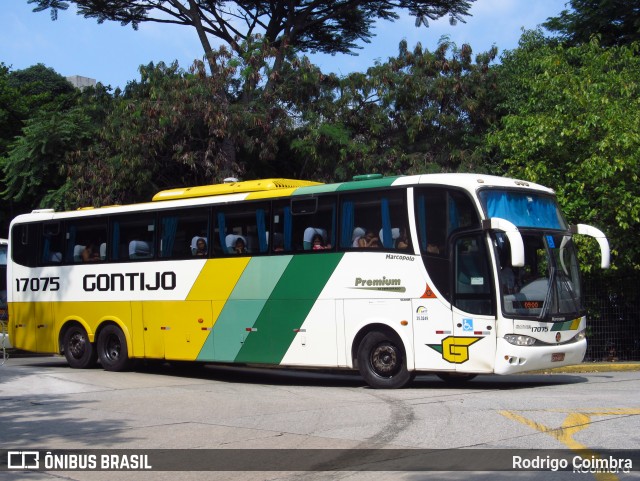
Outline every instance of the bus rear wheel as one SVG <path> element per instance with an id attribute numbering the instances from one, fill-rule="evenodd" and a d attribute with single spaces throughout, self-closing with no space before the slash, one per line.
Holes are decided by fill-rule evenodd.
<path id="1" fill-rule="evenodd" d="M 98 357 L 103 368 L 108 371 L 121 371 L 125 370 L 130 366 L 130 362 L 126 340 L 124 334 L 120 328 L 114 325 L 108 325 L 101 330 L 98 338 L 97 345 Z"/>
<path id="2" fill-rule="evenodd" d="M 63 339 L 63 344 L 64 354 L 70 367 L 76 369 L 84 369 L 92 367 L 96 365 L 97 355 L 94 346 L 89 340 L 86 330 L 81 325 L 75 324 L 66 329 Z"/>
<path id="3" fill-rule="evenodd" d="M 381 331 L 374 331 L 367 334 L 362 340 L 359 346 L 357 355 L 359 371 L 369 386 L 378 389 L 394 389 L 404 387 L 412 381 L 414 376 L 407 370 L 405 353 L 400 341 L 393 339 Z"/>

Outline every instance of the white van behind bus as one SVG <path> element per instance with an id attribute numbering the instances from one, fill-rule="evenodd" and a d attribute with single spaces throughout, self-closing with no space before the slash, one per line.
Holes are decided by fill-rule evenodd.
<path id="1" fill-rule="evenodd" d="M 8 243 L 7 239 L 0 239 L 0 350 L 4 348 L 10 348 L 11 346 L 8 335 L 7 326 L 8 317 L 7 298 L 7 259 Z"/>

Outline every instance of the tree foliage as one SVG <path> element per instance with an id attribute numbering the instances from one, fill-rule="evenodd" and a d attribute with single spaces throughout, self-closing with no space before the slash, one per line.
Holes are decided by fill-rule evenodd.
<path id="1" fill-rule="evenodd" d="M 220 169 L 220 164 L 225 162 L 225 141 L 231 139 L 238 151 L 238 165 L 234 166 L 234 172 L 245 173 L 245 166 L 251 166 L 250 176 L 263 176 L 268 165 L 273 172 L 281 141 L 291 127 L 293 103 L 305 103 L 304 96 L 317 89 L 315 76 L 307 74 L 311 67 L 309 62 L 296 59 L 287 62 L 271 92 L 253 95 L 250 103 L 240 101 L 247 76 L 254 76 L 255 85 L 264 84 L 263 74 L 269 74 L 269 69 L 265 66 L 273 52 L 267 48 L 255 48 L 248 59 L 241 59 L 222 48 L 214 53 L 219 69 L 217 76 L 207 75 L 202 62 L 197 62 L 189 72 L 180 69 L 178 65 L 150 64 L 141 68 L 141 81 L 129 83 L 123 95 L 114 100 L 112 111 L 103 124 L 98 141 L 88 149 L 76 152 L 68 161 L 68 176 L 78 179 L 69 202 L 84 205 L 94 205 L 132 202 L 147 199 L 159 190 L 178 186 L 206 184 Z M 274 170 L 281 175 L 284 170 L 281 165 Z M 219 95 L 234 101 L 222 102 Z"/>
<path id="2" fill-rule="evenodd" d="M 9 144 L 20 134 L 25 122 L 31 116 L 43 110 L 56 110 L 62 107 L 65 102 L 74 90 L 70 83 L 52 69 L 40 64 L 21 70 L 13 71 L 3 63 L 0 63 L 0 158 L 6 154 Z"/>
<path id="3" fill-rule="evenodd" d="M 60 96 L 46 108 L 39 109 L 25 121 L 21 134 L 10 145 L 6 156 L 1 159 L 5 186 L 3 197 L 21 205 L 25 205 L 27 210 L 36 207 L 66 207 L 64 200 L 64 192 L 73 187 L 74 180 L 66 176 L 64 165 L 71 154 L 95 141 L 95 136 L 107 110 L 110 98 L 102 86 L 82 92 L 72 89 L 71 93 Z"/>
<path id="4" fill-rule="evenodd" d="M 34 11 L 50 10 L 53 19 L 57 19 L 58 10 L 66 10 L 71 2 L 77 5 L 79 14 L 89 18 L 95 18 L 98 22 L 115 21 L 137 28 L 140 23 L 149 22 L 187 26 L 196 29 L 206 55 L 214 52 L 208 37 L 216 37 L 227 45 L 239 56 L 246 52 L 242 46 L 257 34 L 262 35 L 270 45 L 277 49 L 286 44 L 298 52 L 349 53 L 357 47 L 357 41 L 368 41 L 372 36 L 372 27 L 377 19 L 394 20 L 398 18 L 397 10 L 407 10 L 423 23 L 449 15 L 452 23 L 464 20 L 474 0 L 381 0 L 367 1 L 339 0 L 331 2 L 322 2 L 315 0 L 298 0 L 286 2 L 246 1 L 225 2 L 206 0 L 109 0 L 97 2 L 93 0 L 27 0 L 35 6 Z"/>
<path id="5" fill-rule="evenodd" d="M 29 0 L 36 12 L 50 10 L 53 19 L 57 18 L 59 11 L 67 9 L 70 4 L 76 4 L 79 14 L 99 22 L 114 21 L 137 28 L 140 23 L 153 22 L 186 26 L 195 30 L 201 43 L 210 74 L 214 77 L 225 74 L 225 64 L 218 64 L 221 59 L 212 45 L 212 38 L 220 41 L 250 66 L 254 50 L 272 50 L 271 62 L 262 74 L 255 71 L 245 76 L 240 88 L 242 95 L 238 101 L 246 105 L 253 103 L 255 94 L 269 93 L 277 84 L 288 57 L 304 52 L 351 53 L 360 41 L 369 42 L 376 19 L 396 20 L 399 10 L 406 10 L 417 17 L 416 25 L 427 24 L 429 20 L 449 15 L 453 23 L 464 20 L 474 0 L 340 0 L 329 2 L 314 0 L 299 0 L 284 2 L 246 1 L 223 2 L 210 0 Z M 239 147 L 231 136 L 223 139 L 216 175 L 210 181 L 241 173 L 236 157 Z M 223 89 L 214 93 L 223 105 L 235 101 L 222 95 L 227 91 Z M 256 78 L 264 79 L 264 89 L 257 88 Z"/>
<path id="6" fill-rule="evenodd" d="M 573 46 L 589 42 L 592 36 L 597 36 L 603 46 L 612 46 L 627 45 L 633 42 L 640 41 L 640 5 L 637 1 L 621 0 L 570 0 L 568 4 L 572 10 L 563 10 L 558 17 L 549 18 L 543 26 L 552 32 L 556 32 L 564 43 L 569 46 Z"/>
<path id="7" fill-rule="evenodd" d="M 488 137 L 489 145 L 497 150 L 502 157 L 508 174 L 554 187 L 569 221 L 593 224 L 603 229 L 610 239 L 618 268 L 640 269 L 640 249 L 636 241 L 640 232 L 640 106 L 640 61 L 637 44 L 603 49 L 595 39 L 587 44 L 569 48 L 551 45 L 539 32 L 527 32 L 522 38 L 519 48 L 505 55 L 501 67 L 501 89 L 506 95 L 500 126 Z"/>
<path id="8" fill-rule="evenodd" d="M 459 48 L 444 37 L 434 53 L 424 49 L 418 44 L 411 52 L 404 41 L 400 44 L 398 56 L 371 67 L 366 73 L 355 73 L 342 78 L 329 95 L 325 95 L 304 109 L 303 122 L 291 144 L 299 156 L 311 160 L 314 170 L 304 175 L 330 180 L 345 180 L 358 173 L 374 171 L 391 174 L 434 171 L 439 172 L 453 172 L 461 170 L 482 169 L 481 149 L 484 135 L 489 125 L 495 122 L 495 108 L 497 95 L 495 75 L 489 64 L 495 58 L 496 49 L 477 55 L 474 62 L 471 46 L 465 44 Z"/>
<path id="9" fill-rule="evenodd" d="M 6 202 L 0 216 L 0 221 L 4 226 L 15 215 L 42 205 L 51 205 L 52 199 L 47 198 L 49 191 L 55 192 L 66 180 L 58 172 L 66 151 L 77 145 L 76 135 L 83 135 L 91 130 L 74 130 L 67 117 L 67 111 L 76 104 L 78 93 L 68 81 L 52 69 L 40 64 L 21 70 L 13 71 L 2 64 L 0 68 L 0 168 L 3 173 L 0 190 Z"/>

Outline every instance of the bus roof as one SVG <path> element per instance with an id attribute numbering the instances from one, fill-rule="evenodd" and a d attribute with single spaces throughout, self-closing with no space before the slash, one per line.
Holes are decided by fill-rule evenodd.
<path id="1" fill-rule="evenodd" d="M 238 193 L 261 192 L 288 189 L 292 189 L 305 186 L 322 185 L 318 182 L 300 180 L 275 178 L 269 179 L 242 181 L 235 181 L 218 184 L 165 190 L 158 193 L 151 199 L 154 201 L 171 200 L 189 198 L 214 196 Z"/>
<path id="2" fill-rule="evenodd" d="M 484 187 L 491 187 L 535 190 L 552 195 L 554 190 L 537 184 L 510 178 L 479 174 L 449 173 L 385 177 L 381 175 L 360 176 L 351 181 L 327 184 L 312 181 L 278 178 L 232 182 L 227 183 L 166 190 L 160 192 L 153 197 L 153 201 L 126 205 L 114 205 L 97 208 L 87 207 L 74 211 L 56 212 L 52 209 L 35 209 L 27 218 L 19 215 L 20 221 L 46 220 L 58 217 L 74 217 L 85 214 L 90 215 L 101 213 L 131 212 L 157 208 L 169 208 L 185 206 L 185 201 L 190 201 L 188 205 L 204 205 L 212 203 L 236 202 L 274 198 L 281 198 L 372 189 L 396 186 L 427 185 L 440 185 L 460 188 L 472 192 Z"/>

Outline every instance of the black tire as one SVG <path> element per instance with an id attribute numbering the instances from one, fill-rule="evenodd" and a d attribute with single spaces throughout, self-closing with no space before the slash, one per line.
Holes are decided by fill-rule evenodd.
<path id="1" fill-rule="evenodd" d="M 122 371 L 127 370 L 130 366 L 130 359 L 128 355 L 128 349 L 125 336 L 121 329 L 115 325 L 108 325 L 101 330 L 98 337 L 97 346 L 98 357 L 103 368 L 108 371 Z"/>
<path id="2" fill-rule="evenodd" d="M 457 373 L 441 372 L 436 375 L 442 380 L 448 383 L 453 384 L 462 384 L 467 382 L 477 377 L 477 374 L 465 373 Z"/>
<path id="3" fill-rule="evenodd" d="M 94 346 L 90 341 L 86 331 L 80 324 L 74 324 L 67 329 L 63 338 L 63 351 L 68 363 L 71 368 L 78 369 L 84 369 L 96 366 L 97 354 Z"/>
<path id="4" fill-rule="evenodd" d="M 412 381 L 415 373 L 410 373 L 407 369 L 405 352 L 401 342 L 379 331 L 369 332 L 362 340 L 357 351 L 358 366 L 360 373 L 369 386 L 376 389 L 395 389 L 404 387 Z"/>

